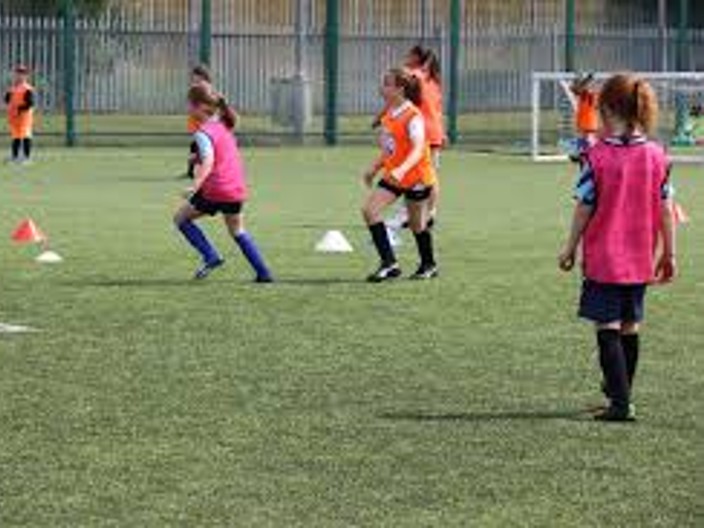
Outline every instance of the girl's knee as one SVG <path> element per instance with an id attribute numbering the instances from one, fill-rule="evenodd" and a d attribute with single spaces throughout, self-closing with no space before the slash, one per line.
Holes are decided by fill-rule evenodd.
<path id="1" fill-rule="evenodd" d="M 362 206 L 361 211 L 362 216 L 366 223 L 369 225 L 376 223 L 378 220 L 378 216 L 379 216 L 378 212 L 372 205 L 367 203 Z"/>
<path id="2" fill-rule="evenodd" d="M 425 230 L 425 227 L 424 222 L 416 220 L 417 221 L 413 221 L 409 219 L 409 227 L 411 231 L 415 234 L 419 234 Z"/>
<path id="3" fill-rule="evenodd" d="M 636 322 L 626 322 L 621 324 L 621 333 L 624 335 L 628 335 L 637 334 L 640 328 L 640 324 Z"/>
<path id="4" fill-rule="evenodd" d="M 226 215 L 224 218 L 229 231 L 234 236 L 238 236 L 244 232 L 244 222 L 241 214 L 235 214 L 233 215 Z"/>
<path id="5" fill-rule="evenodd" d="M 596 323 L 595 327 L 597 331 L 607 330 L 611 330 L 622 331 L 622 324 L 619 320 L 607 323 Z"/>

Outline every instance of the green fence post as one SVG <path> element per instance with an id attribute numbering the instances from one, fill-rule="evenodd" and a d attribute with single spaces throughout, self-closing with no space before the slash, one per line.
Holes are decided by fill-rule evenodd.
<path id="1" fill-rule="evenodd" d="M 201 0 L 201 16 L 200 35 L 199 58 L 200 63 L 206 65 L 210 65 L 211 61 L 212 29 L 212 0 Z"/>
<path id="2" fill-rule="evenodd" d="M 329 145 L 336 145 L 338 138 L 338 115 L 337 100 L 339 85 L 338 71 L 339 67 L 339 0 L 326 0 L 325 52 L 325 110 L 324 133 L 325 142 Z"/>
<path id="3" fill-rule="evenodd" d="M 72 147 L 76 145 L 77 140 L 75 110 L 76 74 L 76 17 L 74 0 L 63 0 L 63 8 L 62 12 L 63 26 L 63 54 L 64 70 L 63 74 L 64 85 L 65 115 L 66 119 L 65 134 L 65 142 L 68 147 Z"/>
<path id="4" fill-rule="evenodd" d="M 576 9 L 575 0 L 566 0 L 565 11 L 565 43 L 564 54 L 564 70 L 570 72 L 575 71 L 575 47 Z"/>
<path id="5" fill-rule="evenodd" d="M 685 71 L 689 69 L 688 58 L 688 35 L 689 17 L 688 6 L 689 0 L 680 0 L 679 5 L 678 28 L 676 46 L 676 67 L 677 71 Z M 678 92 L 676 95 L 676 108 L 675 133 L 672 143 L 677 146 L 692 146 L 695 142 L 692 131 L 688 126 L 689 116 L 689 111 L 685 93 Z"/>
<path id="6" fill-rule="evenodd" d="M 685 71 L 688 69 L 687 58 L 687 46 L 689 14 L 688 11 L 688 0 L 680 0 L 679 3 L 678 29 L 677 33 L 676 52 L 676 67 L 678 71 Z"/>
<path id="7" fill-rule="evenodd" d="M 452 0 L 450 6 L 450 31 L 449 36 L 450 60 L 448 104 L 447 108 L 448 120 L 448 138 L 451 144 L 455 144 L 458 139 L 459 74 L 460 39 L 461 17 L 461 0 Z"/>

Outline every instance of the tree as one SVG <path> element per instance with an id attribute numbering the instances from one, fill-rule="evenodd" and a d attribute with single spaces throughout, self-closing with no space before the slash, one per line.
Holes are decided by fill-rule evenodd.
<path id="1" fill-rule="evenodd" d="M 68 0 L 23 0 L 19 1 L 13 0 L 0 0 L 0 11 L 10 14 L 30 16 L 47 15 L 55 15 L 61 13 L 65 5 Z M 93 16 L 101 13 L 108 7 L 110 0 L 70 0 L 73 4 L 78 14 L 82 15 Z"/>
<path id="2" fill-rule="evenodd" d="M 643 24 L 655 26 L 658 21 L 658 0 L 610 0 L 606 6 L 607 8 L 605 15 L 606 20 L 616 21 L 616 23 L 627 23 L 630 21 L 637 21 Z M 689 27 L 696 28 L 700 28 L 704 27 L 704 3 L 699 0 L 688 0 L 689 22 Z M 675 27 L 678 25 L 680 0 L 671 0 L 666 3 L 668 26 Z"/>

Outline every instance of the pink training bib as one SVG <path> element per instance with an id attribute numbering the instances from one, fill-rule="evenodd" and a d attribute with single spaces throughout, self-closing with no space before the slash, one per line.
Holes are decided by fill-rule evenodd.
<path id="1" fill-rule="evenodd" d="M 668 182 L 668 160 L 663 147 L 656 143 L 644 140 L 622 143 L 616 141 L 602 140 L 587 152 L 586 156 L 593 170 L 596 195 L 595 210 L 583 237 L 584 273 L 587 278 L 601 283 L 616 284 L 641 284 L 650 282 L 654 279 L 655 253 L 662 222 L 663 189 Z"/>
<path id="2" fill-rule="evenodd" d="M 230 130 L 221 121 L 209 121 L 202 126 L 200 130 L 208 136 L 213 144 L 214 156 L 214 165 L 212 171 L 205 180 L 201 188 L 204 198 L 217 202 L 244 202 L 248 196 L 244 167 L 238 147 L 236 139 Z"/>

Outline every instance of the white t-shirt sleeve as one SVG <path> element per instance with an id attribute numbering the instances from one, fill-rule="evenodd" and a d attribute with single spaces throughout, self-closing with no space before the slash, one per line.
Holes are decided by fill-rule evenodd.
<path id="1" fill-rule="evenodd" d="M 198 149 L 199 158 L 202 160 L 212 157 L 214 154 L 214 149 L 212 141 L 208 135 L 201 131 L 197 131 L 193 137 Z"/>
<path id="2" fill-rule="evenodd" d="M 408 128 L 408 134 L 410 138 L 414 144 L 423 143 L 425 142 L 425 127 L 423 119 L 421 116 L 414 116 L 409 122 L 407 126 Z"/>

